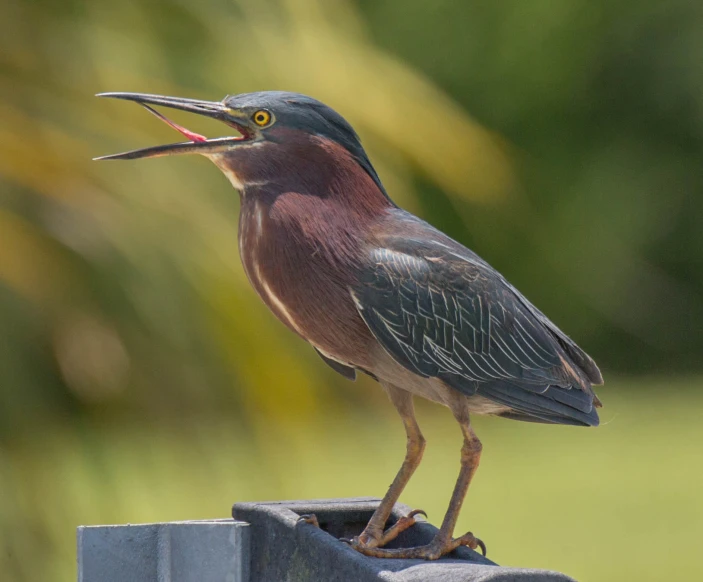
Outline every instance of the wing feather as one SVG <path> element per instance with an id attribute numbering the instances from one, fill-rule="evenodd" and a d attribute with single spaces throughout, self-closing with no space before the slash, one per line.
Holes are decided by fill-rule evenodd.
<path id="1" fill-rule="evenodd" d="M 593 361 L 500 275 L 470 251 L 443 243 L 414 245 L 410 238 L 386 239 L 384 248 L 373 248 L 359 284 L 351 290 L 360 314 L 376 338 L 390 355 L 403 366 L 420 376 L 441 378 L 448 385 L 468 395 L 476 393 L 514 409 L 508 416 L 542 422 L 594 425 L 599 421 L 594 407 L 599 404 L 590 385 L 601 377 Z"/>

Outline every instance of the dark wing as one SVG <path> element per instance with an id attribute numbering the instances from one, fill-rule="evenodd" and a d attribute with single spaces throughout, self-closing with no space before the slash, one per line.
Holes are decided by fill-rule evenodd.
<path id="1" fill-rule="evenodd" d="M 356 378 L 356 370 L 353 368 L 328 357 L 316 348 L 314 348 L 316 352 L 322 359 L 326 363 L 334 370 L 346 378 L 355 382 Z"/>
<path id="2" fill-rule="evenodd" d="M 361 315 L 378 341 L 397 362 L 418 375 L 438 378 L 466 395 L 478 394 L 512 409 L 506 416 L 518 419 L 568 424 L 598 425 L 598 416 L 594 407 L 599 405 L 590 384 L 602 382 L 595 363 L 498 273 L 470 251 L 447 238 L 447 244 L 438 241 L 397 237 L 384 240 L 384 248 L 374 249 L 362 274 L 361 282 L 351 291 Z"/>

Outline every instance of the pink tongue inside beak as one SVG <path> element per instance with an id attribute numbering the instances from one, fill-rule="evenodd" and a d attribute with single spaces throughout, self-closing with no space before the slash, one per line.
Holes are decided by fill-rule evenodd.
<path id="1" fill-rule="evenodd" d="M 179 132 L 189 140 L 195 142 L 203 142 L 208 141 L 206 137 L 191 131 L 170 120 L 153 108 L 148 105 L 141 103 L 141 105 L 168 125 Z"/>

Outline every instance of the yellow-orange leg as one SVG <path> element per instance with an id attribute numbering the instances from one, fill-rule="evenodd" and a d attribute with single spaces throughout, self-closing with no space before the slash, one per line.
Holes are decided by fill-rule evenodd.
<path id="1" fill-rule="evenodd" d="M 452 410 L 460 424 L 464 437 L 464 441 L 461 452 L 461 469 L 444 519 L 439 531 L 430 544 L 420 547 L 396 549 L 384 549 L 377 546 L 370 546 L 363 544 L 361 539 L 355 538 L 350 544 L 358 551 L 369 556 L 388 558 L 418 558 L 434 560 L 452 551 L 462 544 L 474 549 L 480 547 L 485 555 L 486 551 L 485 545 L 470 532 L 453 540 L 452 536 L 461 507 L 472 478 L 479 464 L 482 446 L 469 423 L 468 414 Z"/>
<path id="2" fill-rule="evenodd" d="M 357 549 L 369 549 L 379 547 L 392 540 L 415 523 L 414 516 L 420 513 L 424 514 L 423 510 L 417 510 L 399 520 L 390 528 L 384 532 L 384 528 L 395 504 L 406 485 L 420 463 L 425 447 L 425 440 L 416 421 L 412 394 L 389 384 L 383 384 L 392 402 L 398 411 L 403 421 L 407 436 L 407 443 L 406 456 L 400 469 L 383 499 L 379 505 L 362 533 L 349 542 Z"/>

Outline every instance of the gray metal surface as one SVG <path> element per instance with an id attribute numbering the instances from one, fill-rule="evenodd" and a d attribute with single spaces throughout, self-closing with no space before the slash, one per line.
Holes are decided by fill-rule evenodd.
<path id="1" fill-rule="evenodd" d="M 355 582 L 374 581 L 397 582 L 565 582 L 574 580 L 557 572 L 502 567 L 464 546 L 437 561 L 382 559 L 363 556 L 337 539 L 341 537 L 350 538 L 360 533 L 380 500 L 371 498 L 326 500 L 240 503 L 233 505 L 234 519 L 111 526 L 83 526 L 78 528 L 78 582 Z M 412 547 L 429 543 L 438 530 L 428 522 L 421 521 L 401 535 L 387 547 Z M 314 513 L 319 520 L 320 528 L 298 521 L 300 515 Z M 397 504 L 389 523 L 410 511 L 406 506 Z"/>
<path id="2" fill-rule="evenodd" d="M 130 525 L 96 526 L 80 526 L 77 531 L 78 563 L 78 582 L 248 582 L 250 528 L 248 524 L 226 519 L 222 520 L 194 521 Z"/>
<path id="3" fill-rule="evenodd" d="M 354 582 L 375 581 L 398 582 L 541 582 L 574 581 L 569 576 L 553 571 L 501 567 L 466 547 L 459 548 L 448 556 L 434 562 L 419 560 L 380 559 L 363 556 L 337 539 L 341 537 L 350 538 L 360 533 L 380 500 L 372 498 L 290 501 L 234 504 L 233 517 L 251 524 L 251 582 Z M 386 547 L 412 547 L 429 543 L 438 530 L 428 522 L 419 522 Z M 297 520 L 300 515 L 314 513 L 318 518 L 320 528 Z M 389 523 L 410 512 L 407 506 L 397 504 Z"/>

